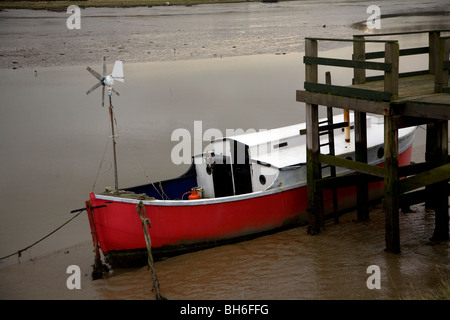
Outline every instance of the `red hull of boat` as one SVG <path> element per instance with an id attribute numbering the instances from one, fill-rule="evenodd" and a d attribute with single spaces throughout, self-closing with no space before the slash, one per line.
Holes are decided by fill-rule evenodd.
<path id="1" fill-rule="evenodd" d="M 223 241 L 228 241 L 258 234 L 301 223 L 306 221 L 307 197 L 307 189 L 305 185 L 288 190 L 282 191 L 278 189 L 272 191 L 231 197 L 217 198 L 209 204 L 202 200 L 191 200 L 189 204 L 183 201 L 170 205 L 154 202 L 149 202 L 145 205 L 146 215 L 151 220 L 150 234 L 153 254 L 170 254 L 210 245 Z M 146 251 L 146 245 L 141 221 L 136 208 L 137 201 L 130 203 L 98 198 L 95 194 L 91 193 L 87 204 L 91 227 L 95 245 L 97 240 L 106 260 L 113 265 L 124 265 L 118 260 L 126 260 L 127 258 L 116 260 L 118 256 L 137 251 Z M 354 187 L 338 189 L 339 210 L 348 209 L 355 206 L 356 191 Z M 382 197 L 384 185 L 382 181 L 370 184 L 370 194 L 372 199 Z M 399 156 L 399 165 L 409 164 L 411 157 L 411 146 Z M 331 211 L 331 200 L 325 203 L 325 211 Z"/>

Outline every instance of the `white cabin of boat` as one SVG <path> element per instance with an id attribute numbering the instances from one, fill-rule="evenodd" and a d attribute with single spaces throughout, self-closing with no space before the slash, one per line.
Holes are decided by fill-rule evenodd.
<path id="1" fill-rule="evenodd" d="M 196 169 L 198 186 L 202 188 L 204 198 L 213 198 L 243 194 L 296 184 L 300 181 L 306 182 L 306 135 L 299 134 L 301 130 L 305 129 L 305 123 L 301 123 L 284 127 L 222 138 L 211 141 L 212 150 L 201 154 L 194 155 L 193 159 Z M 367 116 L 368 164 L 378 164 L 384 162 L 384 117 Z M 351 142 L 345 142 L 343 129 L 335 129 L 335 153 L 343 158 L 354 159 L 354 137 L 353 130 L 351 130 Z M 399 151 L 403 152 L 412 141 L 415 128 L 406 128 L 399 131 Z M 343 122 L 343 114 L 332 117 L 334 123 Z M 348 170 L 337 168 L 337 174 L 349 174 Z M 328 146 L 322 146 L 321 153 L 328 153 Z M 327 136 L 321 136 L 321 143 L 327 142 Z M 351 129 L 353 125 L 353 114 L 351 114 L 350 122 Z M 329 169 L 322 172 L 325 177 L 329 174 Z"/>

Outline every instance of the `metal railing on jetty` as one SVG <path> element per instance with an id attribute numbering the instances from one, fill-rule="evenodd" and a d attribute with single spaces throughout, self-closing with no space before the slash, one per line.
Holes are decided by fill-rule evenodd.
<path id="1" fill-rule="evenodd" d="M 305 38 L 305 77 L 304 90 L 297 90 L 297 101 L 306 103 L 307 164 L 308 202 L 311 213 L 310 224 L 315 233 L 319 233 L 324 223 L 323 202 L 323 190 L 353 185 L 357 186 L 357 204 L 358 220 L 365 220 L 369 219 L 368 196 L 368 182 L 376 180 L 384 180 L 384 194 L 383 205 L 386 216 L 386 250 L 392 252 L 400 252 L 399 208 L 405 210 L 412 204 L 424 202 L 435 210 L 435 230 L 432 238 L 437 241 L 449 239 L 449 223 L 448 204 L 450 169 L 448 158 L 448 121 L 450 117 L 450 91 L 448 85 L 449 69 L 450 37 L 446 35 L 450 30 L 433 30 L 413 32 L 356 35 L 351 39 Z M 318 105 L 354 111 L 355 160 L 342 159 L 331 155 L 320 154 L 318 111 Z M 398 129 L 417 125 L 427 125 L 427 133 L 425 162 L 398 167 Z M 367 135 L 366 112 L 384 116 L 384 168 L 367 164 Z M 318 66 L 327 66 L 349 68 L 353 69 L 353 77 L 348 86 L 318 83 Z M 353 43 L 353 54 L 351 59 L 326 58 L 318 56 L 318 43 L 323 41 L 344 41 Z M 400 57 L 424 54 L 428 55 L 428 69 L 411 71 L 400 73 Z M 428 44 L 424 46 L 400 49 L 399 40 L 393 38 L 407 35 L 428 33 Z M 321 178 L 321 163 L 353 170 L 358 172 L 353 176 Z M 384 51 L 365 52 L 368 44 L 378 46 L 384 44 Z M 367 70 L 374 70 L 382 75 L 367 76 Z M 384 61 L 368 61 L 384 58 Z"/>

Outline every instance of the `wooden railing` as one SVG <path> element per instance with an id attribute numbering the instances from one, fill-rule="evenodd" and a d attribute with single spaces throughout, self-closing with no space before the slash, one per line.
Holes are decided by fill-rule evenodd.
<path id="1" fill-rule="evenodd" d="M 394 87 L 383 91 L 355 88 L 344 86 L 322 84 L 317 82 L 317 66 L 322 65 L 351 68 L 354 68 L 354 77 L 364 81 L 361 77 L 362 73 L 356 70 L 377 70 L 384 71 L 389 84 L 393 83 L 398 75 L 398 41 L 354 39 L 344 39 L 316 38 L 306 38 L 305 43 L 305 52 L 304 61 L 306 68 L 304 88 L 308 91 L 323 93 L 329 93 L 337 95 L 355 98 L 364 98 L 368 100 L 387 101 L 391 100 L 393 94 L 397 94 Z M 385 43 L 387 55 L 384 62 L 373 62 L 365 61 L 364 56 L 361 56 L 360 52 L 356 52 L 353 60 L 338 59 L 318 57 L 318 41 L 339 41 L 354 42 L 354 48 L 364 48 L 366 42 L 379 43 Z"/>
<path id="2" fill-rule="evenodd" d="M 399 78 L 428 74 L 435 74 L 435 92 L 450 92 L 448 88 L 448 71 L 450 67 L 449 57 L 450 47 L 450 37 L 440 37 L 441 32 L 449 32 L 450 30 L 441 30 L 437 31 L 429 31 L 394 33 L 362 35 L 356 35 L 351 39 L 317 38 L 306 38 L 304 62 L 306 66 L 304 89 L 308 91 L 369 100 L 382 101 L 391 101 L 398 98 L 398 84 Z M 317 67 L 320 65 L 349 68 L 353 69 L 354 76 L 351 84 L 362 84 L 367 82 L 384 80 L 384 91 L 318 83 L 317 78 Z M 352 60 L 318 57 L 318 41 L 341 41 L 353 43 L 353 53 Z M 416 33 L 429 33 L 429 46 L 403 49 L 399 48 L 398 40 L 373 40 L 365 38 L 374 36 L 378 37 L 411 34 Z M 418 55 L 427 53 L 429 57 L 429 69 L 399 73 L 399 57 L 404 56 Z M 366 52 L 366 43 L 385 43 L 385 51 Z M 383 75 L 366 77 L 366 70 L 384 71 Z M 366 61 L 383 58 L 385 62 Z"/>

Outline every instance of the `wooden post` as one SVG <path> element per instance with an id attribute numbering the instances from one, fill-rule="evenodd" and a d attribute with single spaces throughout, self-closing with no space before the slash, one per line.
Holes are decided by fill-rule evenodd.
<path id="1" fill-rule="evenodd" d="M 314 104 L 306 103 L 306 131 L 307 153 L 307 173 L 308 213 L 309 225 L 308 232 L 311 234 L 319 234 L 324 221 L 323 216 L 323 210 L 322 191 L 316 192 L 314 186 L 314 181 L 321 178 L 321 169 L 319 159 L 320 148 L 319 143 L 318 114 L 318 105 Z M 308 82 L 317 83 L 318 79 L 318 70 L 317 65 L 309 64 L 305 64 L 305 81 Z M 305 44 L 305 56 L 317 57 L 318 51 L 317 40 L 306 39 Z"/>
<path id="2" fill-rule="evenodd" d="M 384 185 L 385 191 L 385 195 L 383 204 L 385 213 L 385 229 L 386 251 L 393 253 L 400 253 L 400 241 L 399 218 L 399 188 L 398 165 L 398 133 L 393 116 L 390 114 L 384 116 L 385 154 L 385 160 L 384 164 L 385 172 Z"/>
<path id="3" fill-rule="evenodd" d="M 362 36 L 354 35 L 354 39 L 359 41 L 357 41 L 353 42 L 353 60 L 360 61 L 365 61 L 365 42 L 362 40 L 366 39 Z M 365 83 L 366 77 L 366 69 L 354 68 L 354 84 L 360 84 Z"/>
<path id="4" fill-rule="evenodd" d="M 431 31 L 433 32 L 429 32 L 429 70 L 430 74 L 435 74 L 436 72 L 436 68 L 437 64 L 436 61 L 438 60 L 439 46 L 439 42 L 440 32 L 438 31 Z"/>
<path id="5" fill-rule="evenodd" d="M 385 72 L 384 79 L 384 91 L 391 93 L 391 101 L 398 99 L 398 90 L 399 68 L 399 45 L 397 41 L 393 42 L 387 42 L 385 45 L 385 63 L 390 63 L 392 67 L 390 72 Z"/>
<path id="6" fill-rule="evenodd" d="M 448 200 L 448 195 L 447 191 L 448 187 L 448 179 L 427 187 L 427 192 L 431 192 L 430 196 L 427 200 L 432 203 L 435 213 L 435 229 L 431 240 L 436 241 L 444 241 L 449 240 L 449 223 Z M 443 165 L 448 163 L 448 120 L 438 121 L 428 126 L 433 128 L 434 138 L 432 139 L 427 139 L 427 152 L 431 152 L 427 154 L 427 161 L 435 162 L 438 165 Z"/>
<path id="7" fill-rule="evenodd" d="M 355 160 L 360 162 L 367 163 L 367 132 L 366 113 L 354 110 L 355 137 Z M 369 219 L 369 210 L 368 199 L 369 201 L 368 193 L 369 193 L 367 176 L 363 176 L 359 181 L 356 187 L 357 189 L 357 217 L 358 221 L 365 221 Z M 354 60 L 361 61 L 365 61 L 365 42 L 361 41 L 353 42 L 353 54 Z M 354 84 L 361 84 L 365 82 L 366 74 L 365 69 L 360 69 L 354 68 Z M 362 40 L 365 38 L 356 36 L 353 38 Z"/>
<path id="8" fill-rule="evenodd" d="M 337 188 L 332 188 L 333 213 L 334 217 L 334 223 L 337 224 L 339 223 L 338 200 Z M 334 133 L 331 129 L 328 134 L 329 147 L 329 151 L 330 155 L 335 155 L 335 146 Z M 333 125 L 333 107 L 327 106 L 327 113 L 328 125 Z M 331 74 L 328 70 L 325 75 L 327 85 L 331 85 Z M 330 177 L 336 177 L 336 167 L 331 165 L 330 170 Z"/>
<path id="9" fill-rule="evenodd" d="M 332 188 L 332 194 L 333 208 L 334 222 L 335 224 L 339 223 L 338 207 L 337 190 L 336 188 Z M 329 154 L 335 156 L 335 147 L 334 134 L 333 130 L 328 131 L 329 150 Z M 333 125 L 333 107 L 327 106 L 327 113 L 328 125 Z M 325 75 L 327 85 L 331 85 L 332 81 L 331 80 L 331 74 L 328 70 Z M 330 170 L 330 177 L 336 177 L 336 167 L 331 165 Z"/>
<path id="10" fill-rule="evenodd" d="M 435 230 L 432 239 L 436 241 L 444 241 L 449 240 L 449 220 L 448 199 L 448 195 L 447 191 L 448 187 L 448 180 L 439 183 L 437 188 L 439 191 L 438 197 L 439 197 L 435 212 Z M 440 139 L 440 155 L 440 164 L 448 164 L 448 120 L 445 121 L 441 121 L 439 125 Z"/>
<path id="11" fill-rule="evenodd" d="M 426 142 L 425 161 L 429 163 L 436 163 L 437 146 L 437 142 L 436 138 L 438 134 L 435 121 L 427 124 L 426 137 Z M 435 209 L 435 194 L 436 190 L 435 185 L 430 185 L 425 187 L 426 192 L 425 209 Z"/>
<path id="12" fill-rule="evenodd" d="M 435 61 L 436 66 L 435 69 L 435 88 L 434 92 L 439 93 L 443 92 L 443 88 L 448 88 L 449 73 L 448 69 L 444 69 L 444 61 L 447 61 L 449 59 L 449 55 L 450 47 L 448 38 L 440 38 L 438 43 L 439 43 L 437 52 L 436 57 L 437 61 Z"/>
<path id="13" fill-rule="evenodd" d="M 384 184 L 385 190 L 384 204 L 386 231 L 386 251 L 394 253 L 400 253 L 399 207 L 399 187 L 398 164 L 398 130 L 394 120 L 394 115 L 391 108 L 384 116 L 384 132 L 385 140 L 384 144 L 385 154 L 385 160 L 384 164 L 385 172 Z M 398 42 L 387 42 L 385 45 L 385 62 L 391 64 L 391 70 L 386 72 L 384 76 L 384 91 L 391 93 L 391 101 L 398 98 L 399 48 Z"/>

